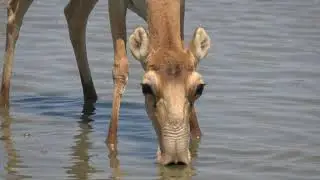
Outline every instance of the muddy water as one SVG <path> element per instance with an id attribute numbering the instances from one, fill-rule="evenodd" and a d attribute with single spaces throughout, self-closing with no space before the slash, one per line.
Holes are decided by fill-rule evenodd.
<path id="1" fill-rule="evenodd" d="M 201 62 L 200 69 L 208 85 L 203 96 L 197 103 L 200 125 L 204 134 L 202 141 L 195 145 L 193 153 L 194 159 L 192 166 L 185 168 L 169 168 L 158 166 L 155 162 L 156 141 L 154 132 L 144 110 L 143 97 L 138 85 L 142 70 L 139 64 L 130 56 L 130 74 L 129 83 L 122 102 L 119 130 L 119 151 L 118 160 L 108 156 L 108 152 L 104 142 L 110 117 L 112 84 L 111 71 L 113 54 L 106 1 L 100 1 L 91 15 L 87 35 L 89 59 L 99 98 L 94 116 L 81 118 L 82 100 L 82 93 L 80 81 L 68 34 L 63 12 L 66 1 L 58 0 L 36 0 L 26 15 L 16 50 L 11 96 L 12 108 L 9 114 L 1 114 L 0 145 L 0 179 L 31 179 L 35 180 L 68 179 L 148 179 L 229 179 L 239 179 L 316 180 L 320 179 L 320 35 L 320 0 L 293 0 L 289 1 L 253 0 L 238 1 L 232 0 L 214 1 L 210 0 L 188 1 L 186 13 L 186 39 L 190 39 L 192 31 L 199 25 L 204 26 L 212 37 L 214 45 L 206 59 Z M 4 49 L 5 33 L 5 9 L 1 3 L 0 14 L 0 49 Z M 144 22 L 129 11 L 128 18 L 128 33 Z"/>

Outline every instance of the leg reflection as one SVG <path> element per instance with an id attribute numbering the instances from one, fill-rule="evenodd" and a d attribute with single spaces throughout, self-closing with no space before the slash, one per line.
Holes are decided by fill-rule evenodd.
<path id="1" fill-rule="evenodd" d="M 30 177 L 24 176 L 19 173 L 19 167 L 22 167 L 22 159 L 15 148 L 14 145 L 12 138 L 11 128 L 11 124 L 13 120 L 9 114 L 9 112 L 5 111 L 7 112 L 0 112 L 1 131 L 2 135 L 0 139 L 3 143 L 4 149 L 8 159 L 7 163 L 1 162 L 1 165 L 3 165 L 6 174 L 5 179 L 17 179 L 32 178 Z"/>
<path id="2" fill-rule="evenodd" d="M 110 149 L 109 147 L 109 154 L 108 154 L 110 169 L 111 167 L 112 172 L 111 177 L 110 175 L 109 179 L 118 179 L 116 180 L 121 179 L 120 162 L 117 156 L 118 155 L 118 151 L 117 148 L 113 149 Z"/>
<path id="3" fill-rule="evenodd" d="M 96 171 L 92 165 L 90 165 L 90 160 L 89 149 L 91 149 L 92 144 L 88 136 L 92 132 L 92 128 L 90 124 L 88 122 L 93 121 L 87 116 L 83 116 L 82 119 L 83 120 L 79 122 L 79 125 L 80 129 L 78 134 L 74 136 L 74 142 L 75 145 L 71 147 L 72 151 L 71 158 L 72 166 L 67 168 L 68 169 L 67 173 L 69 174 L 72 179 L 81 180 L 86 180 L 90 179 L 88 175 L 96 172 Z"/>
<path id="4" fill-rule="evenodd" d="M 201 139 L 191 139 L 190 144 L 190 151 L 192 159 L 195 160 L 198 156 L 198 152 L 199 146 L 201 142 Z"/>

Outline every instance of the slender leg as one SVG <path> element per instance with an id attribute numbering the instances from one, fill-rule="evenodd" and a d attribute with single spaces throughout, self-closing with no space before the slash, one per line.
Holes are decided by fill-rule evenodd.
<path id="1" fill-rule="evenodd" d="M 6 109 L 10 108 L 9 107 L 10 84 L 10 82 L 12 73 L 12 69 L 15 50 L 15 46 L 19 36 L 19 32 L 21 27 L 23 23 L 23 18 L 29 7 L 32 4 L 33 0 L 9 0 L 8 5 L 7 12 L 7 16 L 8 20 L 6 32 L 6 45 L 4 59 L 2 78 L 1 90 L 0 95 L 0 106 L 5 108 Z"/>
<path id="2" fill-rule="evenodd" d="M 181 0 L 180 9 L 180 32 L 181 30 L 180 34 L 182 43 L 182 47 L 184 48 L 184 25 L 185 9 L 185 0 Z"/>
<path id="3" fill-rule="evenodd" d="M 64 13 L 67 21 L 70 39 L 72 44 L 77 63 L 82 85 L 84 98 L 84 104 L 90 104 L 95 103 L 97 99 L 97 95 L 95 89 L 91 75 L 87 57 L 86 42 L 86 31 L 87 21 L 89 16 L 91 12 L 98 0 L 70 0 L 64 10 Z M 85 105 L 84 110 L 85 112 Z"/>
<path id="4" fill-rule="evenodd" d="M 108 0 L 109 12 L 109 17 L 112 35 L 114 51 L 113 79 L 114 85 L 113 94 L 112 113 L 110 122 L 108 135 L 107 142 L 110 150 L 113 151 L 117 149 L 116 144 L 117 146 L 117 134 L 119 113 L 121 100 L 121 97 L 127 83 L 128 77 L 128 61 L 126 51 L 126 19 L 127 3 L 123 0 Z"/>
<path id="5" fill-rule="evenodd" d="M 200 139 L 202 134 L 198 123 L 195 107 L 193 105 L 192 111 L 190 117 L 190 128 L 192 139 Z"/>

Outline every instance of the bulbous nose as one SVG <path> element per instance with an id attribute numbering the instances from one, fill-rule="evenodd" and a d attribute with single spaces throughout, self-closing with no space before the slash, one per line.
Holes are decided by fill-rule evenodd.
<path id="1" fill-rule="evenodd" d="M 157 161 L 158 163 L 163 165 L 178 164 L 187 165 L 191 163 L 191 155 L 188 146 L 186 146 L 182 144 L 179 145 L 181 146 L 175 146 L 179 144 L 175 144 L 171 145 L 167 143 L 163 145 L 165 147 L 162 152 L 160 149 L 160 147 L 158 147 L 157 156 Z"/>
<path id="2" fill-rule="evenodd" d="M 159 163 L 163 165 L 174 164 L 183 164 L 188 165 L 191 161 L 191 157 L 189 149 L 190 133 L 190 129 L 189 124 L 187 121 L 179 120 L 180 119 L 173 121 L 176 123 L 169 123 L 162 127 L 161 130 L 161 134 L 159 138 L 159 145 L 157 155 L 158 164 Z"/>

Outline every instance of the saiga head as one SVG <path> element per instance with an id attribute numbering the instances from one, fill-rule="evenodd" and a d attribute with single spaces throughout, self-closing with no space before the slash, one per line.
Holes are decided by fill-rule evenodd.
<path id="1" fill-rule="evenodd" d="M 193 38 L 189 45 L 189 49 L 177 48 L 163 48 L 153 49 L 150 42 L 149 36 L 144 28 L 139 27 L 134 30 L 129 39 L 129 46 L 132 54 L 141 64 L 144 70 L 144 74 L 141 84 L 142 91 L 145 97 L 145 105 L 148 116 L 152 121 L 153 125 L 158 137 L 159 147 L 158 158 L 159 163 L 164 164 L 180 162 L 187 164 L 190 162 L 189 144 L 190 132 L 189 117 L 193 106 L 195 102 L 202 94 L 205 84 L 201 76 L 197 71 L 197 67 L 199 63 L 207 54 L 210 47 L 210 38 L 203 28 L 198 28 L 194 31 Z"/>

